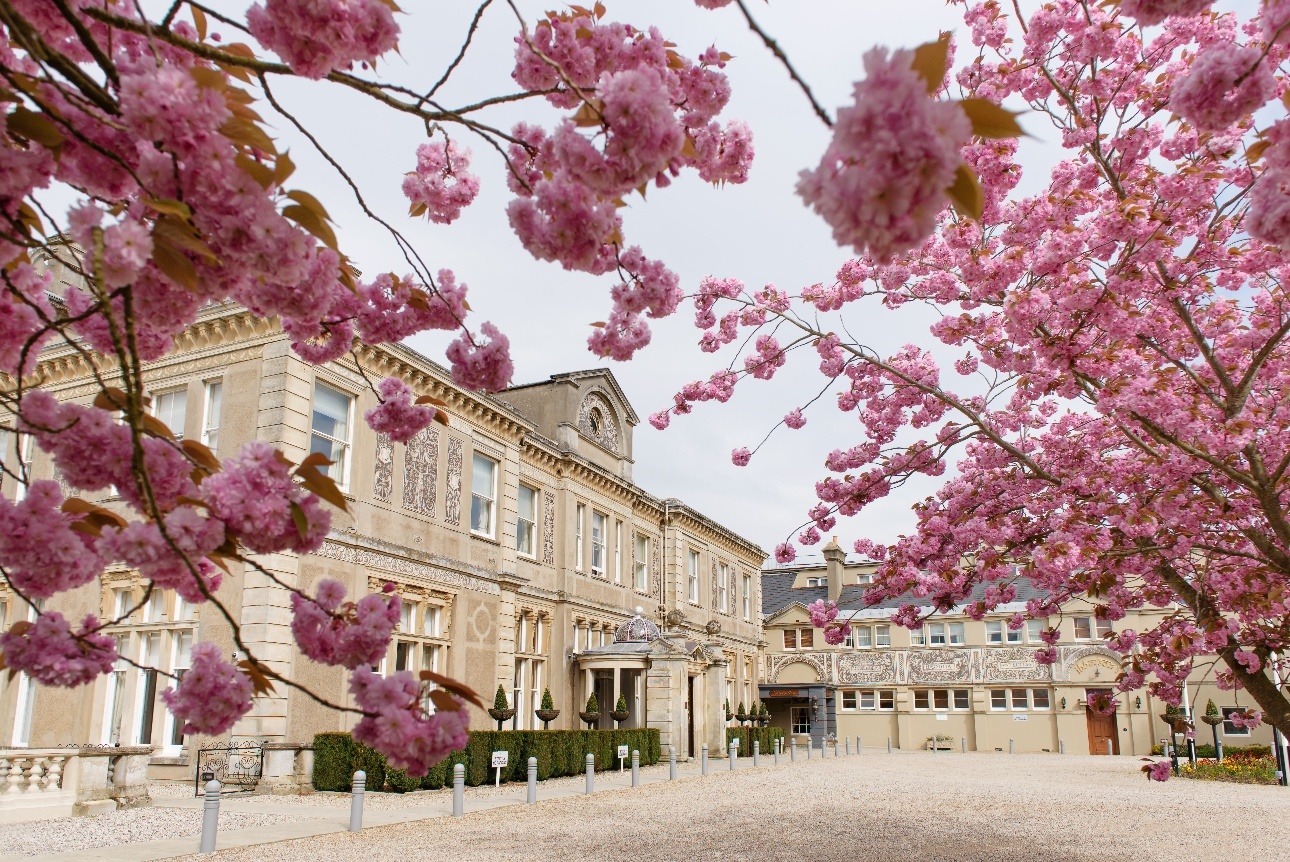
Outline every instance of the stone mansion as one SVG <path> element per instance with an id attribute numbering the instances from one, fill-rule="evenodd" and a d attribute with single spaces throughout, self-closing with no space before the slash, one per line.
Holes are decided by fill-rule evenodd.
<path id="1" fill-rule="evenodd" d="M 534 713 L 548 687 L 561 714 L 550 727 L 573 728 L 590 693 L 598 695 L 604 727 L 620 694 L 632 715 L 621 726 L 657 726 L 664 742 L 686 756 L 704 742 L 720 752 L 724 738 L 723 700 L 754 699 L 760 652 L 760 548 L 679 500 L 654 497 L 632 481 L 634 410 L 609 370 L 562 374 L 490 396 L 460 390 L 443 368 L 404 346 L 359 347 L 353 356 L 318 368 L 296 357 L 279 325 L 231 304 L 208 307 L 168 354 L 145 372 L 155 414 L 180 435 L 200 440 L 225 459 L 251 439 L 269 440 L 297 462 L 313 451 L 328 454 L 351 511 L 333 513 L 332 532 L 316 556 L 277 554 L 257 560 L 285 583 L 308 589 L 325 576 L 343 581 L 352 597 L 394 582 L 402 602 L 402 619 L 382 667 L 388 670 L 437 669 L 474 687 L 488 703 L 501 683 L 517 712 L 508 725 L 518 729 L 541 727 Z M 74 691 L 32 685 L 24 674 L 0 682 L 0 747 L 45 748 L 73 743 L 153 747 L 151 775 L 191 779 L 194 749 L 231 741 L 184 736 L 160 701 L 166 678 L 122 661 L 116 671 Z M 293 645 L 289 593 L 258 572 L 234 570 L 220 591 L 254 653 L 332 702 L 351 705 L 343 671 L 306 660 Z M 211 606 L 191 606 L 166 590 L 114 630 L 121 655 L 168 672 L 183 671 L 194 641 L 213 641 L 234 654 L 230 628 Z M 354 720 L 281 685 L 231 731 L 233 742 L 309 743 L 319 731 L 345 730 Z M 449 425 L 434 424 L 404 446 L 370 430 L 360 417 L 378 402 L 363 377 L 401 376 L 416 391 L 448 402 Z M 130 607 L 144 589 L 134 571 L 110 568 L 100 580 L 50 601 L 70 619 L 89 613 L 111 619 Z M 48 389 L 63 400 L 93 398 L 89 369 L 72 350 L 51 348 L 41 358 Z M 36 479 L 54 477 L 52 464 L 26 437 L 4 430 L 1 455 L 22 460 Z M 30 612 L 0 583 L 0 628 Z M 25 489 L 7 477 L 2 493 L 20 497 Z M 471 726 L 493 727 L 490 717 L 479 711 Z"/>

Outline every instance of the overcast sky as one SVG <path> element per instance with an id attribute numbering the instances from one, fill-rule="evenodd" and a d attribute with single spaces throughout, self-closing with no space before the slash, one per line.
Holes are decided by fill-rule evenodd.
<path id="1" fill-rule="evenodd" d="M 676 389 L 730 361 L 698 350 L 692 308 L 653 325 L 654 342 L 629 363 L 601 361 L 585 349 L 590 322 L 607 317 L 611 282 L 535 260 L 524 251 L 505 220 L 506 191 L 500 158 L 489 148 L 458 134 L 474 150 L 474 171 L 482 178 L 482 193 L 457 223 L 445 227 L 408 219 L 399 184 L 425 134 L 416 122 L 332 87 L 283 81 L 277 90 L 358 182 L 372 207 L 403 230 L 432 268 L 451 268 L 469 287 L 474 329 L 485 319 L 498 324 L 511 340 L 517 383 L 536 381 L 555 373 L 609 365 L 641 418 L 668 405 Z M 706 274 L 740 278 L 754 288 L 770 282 L 791 291 L 831 277 L 850 254 L 834 245 L 827 226 L 803 206 L 792 190 L 799 170 L 816 165 L 829 136 L 801 94 L 732 7 L 710 13 L 685 0 L 642 2 L 613 0 L 606 19 L 657 27 L 691 58 L 712 44 L 736 57 L 727 67 L 734 93 L 723 117 L 744 119 L 754 130 L 757 154 L 748 184 L 717 189 L 689 175 L 624 211 L 624 238 L 677 271 L 688 294 Z M 635 429 L 635 480 L 653 495 L 678 497 L 770 551 L 803 521 L 828 451 L 860 442 L 860 428 L 854 414 L 840 414 L 828 396 L 815 403 L 802 430 L 781 429 L 744 469 L 730 464 L 732 448 L 755 445 L 784 413 L 812 398 L 824 381 L 811 361 L 792 361 L 772 382 L 748 381 L 727 405 L 702 405 L 661 433 L 644 422 Z M 909 47 L 935 39 L 940 29 L 963 30 L 955 12 L 936 0 L 904 0 L 898 3 L 814 0 L 750 5 L 761 24 L 774 35 L 830 113 L 850 99 L 851 83 L 862 75 L 861 54 L 874 44 Z M 265 116 L 300 166 L 296 182 L 322 196 L 338 226 L 342 247 L 365 273 L 408 269 L 384 229 L 362 217 L 350 193 L 301 139 L 265 106 Z M 406 2 L 400 51 L 379 69 L 383 77 L 423 89 L 437 78 L 460 44 L 476 4 L 437 3 L 432 13 Z M 487 12 L 471 53 L 441 95 L 452 106 L 515 90 L 509 76 L 518 26 L 511 10 L 499 0 Z M 849 331 L 880 349 L 893 350 L 910 341 L 931 345 L 926 311 L 886 312 L 875 303 L 847 310 Z M 861 536 L 890 541 L 913 527 L 910 504 L 936 488 L 930 481 L 891 497 L 834 530 L 845 546 Z M 551 127 L 560 115 L 547 104 L 492 111 L 487 121 L 505 129 L 521 117 Z M 410 345 L 440 362 L 449 337 L 439 333 L 411 340 Z M 1041 138 L 1026 145 L 1044 176 L 1053 154 Z M 553 3 L 520 2 L 530 23 Z"/>

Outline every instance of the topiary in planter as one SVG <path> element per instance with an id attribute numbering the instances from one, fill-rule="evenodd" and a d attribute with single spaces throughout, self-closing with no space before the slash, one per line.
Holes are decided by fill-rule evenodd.
<path id="1" fill-rule="evenodd" d="M 1211 698 L 1207 704 L 1205 712 L 1201 719 L 1203 722 L 1212 727 L 1222 723 L 1224 719 L 1220 711 Z"/>
<path id="2" fill-rule="evenodd" d="M 727 721 L 731 720 L 734 716 L 731 711 L 728 699 L 724 700 L 724 707 L 725 717 Z"/>
<path id="3" fill-rule="evenodd" d="M 493 708 L 488 710 L 491 717 L 497 721 L 497 730 L 501 732 L 503 722 L 514 717 L 516 711 L 509 706 L 503 686 L 499 683 L 495 696 L 494 704 Z"/>
<path id="4" fill-rule="evenodd" d="M 630 717 L 630 714 L 624 694 L 620 694 L 614 709 L 610 713 L 611 718 L 618 724 Z"/>
<path id="5" fill-rule="evenodd" d="M 590 727 L 598 721 L 600 716 L 600 712 L 597 699 L 593 691 L 588 699 L 585 710 L 579 713 L 580 718 Z"/>
<path id="6" fill-rule="evenodd" d="M 741 724 L 748 720 L 748 714 L 744 704 L 740 701 L 735 717 Z"/>
<path id="7" fill-rule="evenodd" d="M 540 707 L 534 712 L 544 725 L 544 730 L 549 728 L 549 722 L 553 720 L 559 716 L 560 710 L 554 708 L 554 703 L 548 687 L 544 691 Z"/>

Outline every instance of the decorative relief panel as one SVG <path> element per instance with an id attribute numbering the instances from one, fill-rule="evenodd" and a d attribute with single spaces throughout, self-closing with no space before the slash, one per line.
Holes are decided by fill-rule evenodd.
<path id="1" fill-rule="evenodd" d="M 555 515 L 555 495 L 549 491 L 543 491 L 542 561 L 545 565 L 554 565 L 554 537 Z"/>
<path id="2" fill-rule="evenodd" d="M 897 682 L 897 672 L 896 655 L 889 652 L 880 652 L 864 653 L 844 653 L 838 656 L 838 683 L 843 684 L 874 683 L 886 683 L 893 684 Z"/>
<path id="3" fill-rule="evenodd" d="M 74 488 L 66 478 L 60 469 L 54 468 L 54 477 L 58 484 L 64 499 L 68 499 L 72 497 L 81 497 L 82 493 L 80 489 Z"/>
<path id="4" fill-rule="evenodd" d="M 1097 662 L 1098 665 L 1111 672 L 1111 679 L 1120 671 L 1120 654 L 1101 646 L 1086 646 L 1084 647 L 1059 647 L 1059 665 L 1053 665 L 1054 676 L 1060 673 L 1063 680 L 1082 678 L 1080 672 L 1090 669 L 1083 666 L 1091 658 L 1105 659 L 1108 663 Z"/>
<path id="5" fill-rule="evenodd" d="M 447 440 L 447 469 L 445 495 L 445 521 L 450 525 L 459 525 L 461 518 L 461 494 L 463 455 L 463 442 L 459 439 L 449 436 Z"/>
<path id="6" fill-rule="evenodd" d="M 379 432 L 376 437 L 375 464 L 373 494 L 375 498 L 384 502 L 389 502 L 392 495 L 394 464 L 394 448 L 392 440 L 387 433 Z"/>
<path id="7" fill-rule="evenodd" d="M 445 584 L 487 594 L 500 595 L 500 590 L 497 585 L 479 578 L 401 557 L 339 543 L 327 540 L 317 556 L 377 569 L 381 569 L 410 578 L 420 579 L 428 584 Z"/>
<path id="8" fill-rule="evenodd" d="M 579 410 L 577 422 L 579 431 L 615 454 L 619 453 L 619 444 L 617 424 L 614 418 L 615 414 L 607 399 L 599 393 L 593 392 L 585 395 Z"/>
<path id="9" fill-rule="evenodd" d="M 787 666 L 794 663 L 803 663 L 811 666 L 817 671 L 822 682 L 832 681 L 829 666 L 829 656 L 825 653 L 802 653 L 800 654 L 784 654 L 767 656 L 767 673 L 769 682 L 773 683 L 777 681 L 779 673 Z"/>
<path id="10" fill-rule="evenodd" d="M 981 650 L 981 671 L 980 678 L 982 682 L 1046 681 L 1051 679 L 1051 669 L 1047 666 L 1038 664 L 1034 658 L 1034 649 L 1022 647 L 994 648 Z"/>
<path id="11" fill-rule="evenodd" d="M 439 432 L 433 428 L 426 428 L 413 437 L 407 444 L 405 455 L 403 494 L 403 508 L 424 514 L 432 518 L 436 516 L 437 478 L 437 466 L 439 446 Z"/>
<path id="12" fill-rule="evenodd" d="M 913 651 L 908 656 L 908 682 L 912 684 L 929 683 L 969 682 L 972 676 L 972 650 L 935 650 L 933 651 Z"/>
<path id="13" fill-rule="evenodd" d="M 659 538 L 652 536 L 650 540 L 651 552 L 651 594 L 657 597 L 661 605 L 664 602 L 662 579 L 662 563 Z"/>
<path id="14" fill-rule="evenodd" d="M 715 610 L 719 610 L 718 599 L 719 595 L 718 572 L 717 563 L 714 561 L 711 566 L 711 580 L 712 602 L 711 607 Z"/>

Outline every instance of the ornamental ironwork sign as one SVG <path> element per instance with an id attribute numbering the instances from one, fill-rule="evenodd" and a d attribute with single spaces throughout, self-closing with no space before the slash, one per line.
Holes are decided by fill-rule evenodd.
<path id="1" fill-rule="evenodd" d="M 252 739 L 228 746 L 202 748 L 197 751 L 195 779 L 195 796 L 202 795 L 204 784 L 211 780 L 220 781 L 221 792 L 249 792 L 255 789 L 263 772 L 264 751 L 261 744 Z"/>

